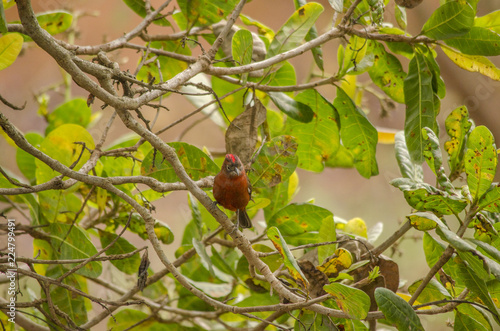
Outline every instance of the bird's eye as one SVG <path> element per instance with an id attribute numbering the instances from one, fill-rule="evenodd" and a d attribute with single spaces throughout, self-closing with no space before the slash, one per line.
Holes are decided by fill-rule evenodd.
<path id="1" fill-rule="evenodd" d="M 227 171 L 231 171 L 231 166 L 229 165 L 226 166 Z"/>

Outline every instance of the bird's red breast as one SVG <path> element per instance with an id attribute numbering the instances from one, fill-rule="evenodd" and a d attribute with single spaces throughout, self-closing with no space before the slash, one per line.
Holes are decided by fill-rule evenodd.
<path id="1" fill-rule="evenodd" d="M 216 176 L 214 180 L 213 193 L 217 202 L 225 208 L 233 211 L 240 210 L 244 210 L 250 199 L 250 185 L 243 165 L 240 159 L 236 156 L 232 154 L 226 154 L 221 170 Z"/>
<path id="2" fill-rule="evenodd" d="M 248 180 L 244 171 L 240 176 L 234 178 L 230 178 L 222 171 L 215 177 L 214 181 L 213 192 L 215 200 L 225 208 L 235 212 L 238 209 L 244 209 L 247 205 L 250 199 L 248 184 Z"/>

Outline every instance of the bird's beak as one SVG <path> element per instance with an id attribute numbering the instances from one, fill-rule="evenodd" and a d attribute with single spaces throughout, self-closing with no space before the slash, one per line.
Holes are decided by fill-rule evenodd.
<path id="1" fill-rule="evenodd" d="M 239 169 L 238 168 L 234 168 L 234 170 L 236 174 L 236 176 L 240 176 L 241 173 Z"/>

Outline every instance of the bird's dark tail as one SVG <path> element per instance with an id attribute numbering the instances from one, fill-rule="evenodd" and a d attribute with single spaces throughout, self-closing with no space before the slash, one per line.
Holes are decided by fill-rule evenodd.
<path id="1" fill-rule="evenodd" d="M 250 219 L 246 211 L 247 210 L 241 209 L 239 210 L 237 210 L 238 222 L 239 227 L 243 228 L 252 228 L 252 224 Z"/>

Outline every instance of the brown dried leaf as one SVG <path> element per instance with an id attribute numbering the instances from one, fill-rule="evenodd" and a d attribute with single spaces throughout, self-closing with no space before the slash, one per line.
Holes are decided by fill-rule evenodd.
<path id="1" fill-rule="evenodd" d="M 316 298 L 327 293 L 323 289 L 323 285 L 329 284 L 329 280 L 325 273 L 317 269 L 313 263 L 309 261 L 305 260 L 303 261 L 298 261 L 299 266 L 301 270 L 309 282 L 308 289 L 307 289 L 311 298 Z"/>
<path id="2" fill-rule="evenodd" d="M 379 266 L 380 274 L 384 276 L 385 280 L 385 287 L 391 290 L 391 291 L 396 292 L 399 286 L 399 269 L 398 264 L 388 257 L 383 255 L 379 255 L 379 260 L 377 264 Z"/>
<path id="3" fill-rule="evenodd" d="M 229 153 L 238 155 L 242 162 L 245 166 L 249 165 L 253 153 L 257 142 L 258 134 L 258 127 L 266 120 L 266 109 L 258 99 L 255 99 L 254 105 L 252 106 L 247 105 L 245 111 L 236 117 L 229 126 L 226 132 L 226 151 Z"/>

